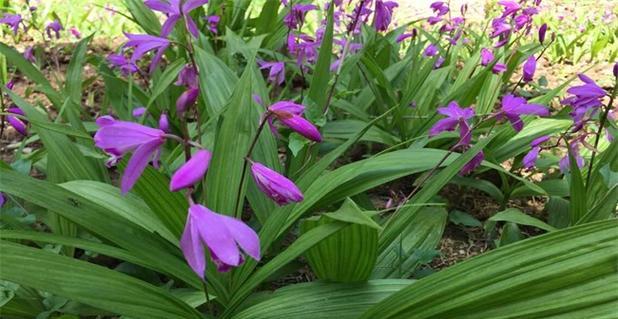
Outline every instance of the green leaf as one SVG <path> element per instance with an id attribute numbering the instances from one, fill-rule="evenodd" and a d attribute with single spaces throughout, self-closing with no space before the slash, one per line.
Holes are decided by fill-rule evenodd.
<path id="1" fill-rule="evenodd" d="M 158 78 L 154 84 L 151 93 L 150 97 L 146 106 L 149 111 L 153 104 L 161 94 L 167 90 L 177 77 L 179 73 L 185 65 L 185 61 L 182 59 L 178 59 L 168 65 L 163 72 Z"/>
<path id="2" fill-rule="evenodd" d="M 405 278 L 411 276 L 422 262 L 421 257 L 422 253 L 433 251 L 438 245 L 441 239 L 447 220 L 447 213 L 444 208 L 430 207 L 425 207 L 416 212 L 408 227 L 404 231 L 394 242 L 379 255 L 377 263 L 371 278 Z"/>
<path id="3" fill-rule="evenodd" d="M 328 319 L 332 318 L 347 319 L 356 319 L 370 306 L 379 302 L 393 293 L 398 291 L 413 282 L 412 280 L 400 279 L 387 279 L 385 280 L 372 280 L 365 283 L 349 284 L 344 284 L 321 282 L 304 283 L 287 286 L 278 290 L 264 301 L 250 307 L 233 316 L 232 319 L 252 319 L 256 318 L 267 319 L 293 318 L 298 319 Z"/>
<path id="4" fill-rule="evenodd" d="M 556 230 L 556 228 L 534 217 L 527 215 L 520 210 L 516 208 L 509 208 L 505 210 L 497 213 L 488 220 L 495 221 L 501 221 L 510 222 L 522 225 L 526 225 L 536 227 L 548 231 L 552 231 Z"/>
<path id="5" fill-rule="evenodd" d="M 97 265 L 57 255 L 53 253 L 16 244 L 0 241 L 3 256 L 0 260 L 0 266 L 3 270 L 0 274 L 1 279 L 32 287 L 119 314 L 140 318 L 176 318 L 180 319 L 191 318 L 201 319 L 201 315 L 189 306 L 163 290 L 152 285 L 129 276 Z"/>
<path id="6" fill-rule="evenodd" d="M 610 218 L 614 214 L 616 213 L 616 206 L 618 203 L 618 185 L 611 188 L 599 202 L 599 203 L 587 212 L 582 218 L 577 221 L 577 224 L 581 224 Z"/>
<path id="7" fill-rule="evenodd" d="M 321 114 L 323 109 L 325 109 L 328 98 L 328 88 L 330 77 L 330 70 L 333 44 L 334 6 L 330 6 L 327 15 L 326 27 L 320 47 L 317 61 L 315 67 L 308 94 L 307 95 L 308 101 L 305 101 L 309 108 L 307 111 L 311 114 Z"/>
<path id="8" fill-rule="evenodd" d="M 93 36 L 89 36 L 80 41 L 75 48 L 67 69 L 64 91 L 65 96 L 69 98 L 73 104 L 77 106 L 81 105 L 82 87 L 83 82 L 82 77 L 83 68 L 89 43 Z M 75 113 L 79 115 L 79 110 Z"/>
<path id="9" fill-rule="evenodd" d="M 428 276 L 394 294 L 368 310 L 361 318 L 410 318 L 411 313 L 416 318 L 610 318 L 615 313 L 618 279 L 615 274 L 615 262 L 618 257 L 618 235 L 615 230 L 618 225 L 617 220 L 592 223 L 553 232 L 499 248 L 483 255 L 463 262 Z"/>
<path id="10" fill-rule="evenodd" d="M 569 181 L 570 199 L 570 206 L 569 211 L 571 215 L 571 225 L 575 224 L 587 213 L 587 197 L 583 177 L 576 160 L 573 152 L 570 148 L 568 154 L 570 165 L 570 177 Z"/>
<path id="11" fill-rule="evenodd" d="M 207 112 L 209 116 L 213 116 L 218 115 L 229 101 L 235 86 L 238 81 L 238 77 L 227 65 L 216 56 L 209 53 L 195 45 L 196 62 L 199 70 L 200 94 L 205 103 Z"/>
<path id="12" fill-rule="evenodd" d="M 481 227 L 482 223 L 477 219 L 469 214 L 458 210 L 455 210 L 449 213 L 449 221 L 457 225 L 461 225 L 471 227 Z"/>
<path id="13" fill-rule="evenodd" d="M 124 0 L 124 5 L 129 11 L 135 22 L 145 31 L 149 34 L 158 36 L 160 34 L 161 26 L 159 20 L 153 11 L 145 5 L 143 1 L 139 0 Z"/>

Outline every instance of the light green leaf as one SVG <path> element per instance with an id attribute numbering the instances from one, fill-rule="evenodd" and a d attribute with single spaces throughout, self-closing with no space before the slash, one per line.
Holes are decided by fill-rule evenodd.
<path id="1" fill-rule="evenodd" d="M 536 227 L 548 231 L 552 231 L 556 230 L 556 228 L 536 218 L 523 213 L 522 211 L 516 208 L 510 208 L 503 211 L 497 213 L 488 220 L 495 221 L 501 221 L 510 222 L 522 225 L 526 225 Z"/>

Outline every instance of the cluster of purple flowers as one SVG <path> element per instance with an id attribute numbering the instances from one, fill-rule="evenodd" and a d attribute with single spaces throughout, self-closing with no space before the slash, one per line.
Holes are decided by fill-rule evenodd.
<path id="1" fill-rule="evenodd" d="M 539 12 L 538 7 L 542 0 L 532 0 L 530 5 L 526 6 L 528 1 L 501 0 L 497 3 L 503 7 L 503 11 L 501 16 L 492 20 L 491 27 L 492 27 L 491 38 L 497 38 L 497 42 L 493 46 L 497 48 L 506 45 L 509 41 L 513 33 L 522 31 L 526 34 L 530 32 L 532 25 L 532 17 Z"/>

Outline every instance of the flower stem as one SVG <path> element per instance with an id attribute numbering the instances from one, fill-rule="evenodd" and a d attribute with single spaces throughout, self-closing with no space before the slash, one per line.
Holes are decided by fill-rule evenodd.
<path id="1" fill-rule="evenodd" d="M 244 157 L 243 169 L 242 170 L 240 182 L 238 188 L 236 201 L 234 214 L 238 211 L 241 199 L 241 194 L 243 185 L 246 177 L 246 173 L 248 164 L 248 162 L 251 157 L 252 152 L 256 145 L 260 135 L 268 120 L 273 114 L 267 111 L 266 115 L 263 118 L 260 124 L 245 156 Z"/>
<path id="2" fill-rule="evenodd" d="M 589 188 L 590 179 L 592 174 L 593 167 L 598 147 L 603 130 L 607 121 L 608 116 L 609 112 L 612 108 L 614 101 L 618 92 L 617 87 L 618 89 L 618 78 L 614 84 L 614 88 L 607 107 L 601 117 L 601 121 L 595 137 L 594 147 L 588 169 L 586 181 L 586 188 Z"/>

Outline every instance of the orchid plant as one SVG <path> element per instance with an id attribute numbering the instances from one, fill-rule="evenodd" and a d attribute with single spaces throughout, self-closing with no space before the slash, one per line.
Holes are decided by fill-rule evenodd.
<path id="1" fill-rule="evenodd" d="M 382 0 L 328 1 L 322 4 L 290 0 L 268 0 L 260 4 L 219 0 L 125 0 L 123 15 L 143 31 L 124 33 L 124 43 L 105 56 L 87 50 L 94 36 L 84 34 L 58 17 L 43 27 L 48 42 L 71 36 L 77 41 L 64 77 L 51 82 L 42 71 L 45 62 L 28 47 L 21 51 L 1 42 L 1 136 L 16 139 L 14 160 L 0 163 L 0 279 L 7 298 L 0 310 L 8 318 L 50 318 L 56 315 L 147 318 L 292 318 L 335 317 L 353 318 L 536 317 L 576 317 L 584 313 L 611 314 L 617 293 L 606 288 L 606 281 L 615 276 L 615 210 L 618 197 L 615 99 L 617 94 L 618 63 L 605 73 L 613 80 L 604 86 L 581 72 L 550 90 L 538 85 L 546 52 L 552 52 L 557 37 L 551 26 L 534 22 L 542 10 L 541 0 L 497 1 L 498 11 L 483 30 L 467 15 L 468 7 L 452 8 L 446 0 L 433 2 L 428 16 L 402 25 L 394 17 L 402 2 Z M 450 205 L 438 193 L 450 183 L 486 192 L 502 207 L 484 222 L 485 235 L 495 250 L 421 278 L 417 271 L 428 264 L 448 222 Z M 12 37 L 29 34 L 27 14 L 5 13 L 0 22 Z M 546 200 L 547 220 L 525 214 L 512 203 L 517 197 Z M 376 205 L 375 190 L 405 177 L 409 185 Z M 288 275 L 308 270 L 318 278 L 280 288 Z M 525 239 L 521 227 L 534 227 L 544 234 Z M 94 90 L 99 83 L 96 100 L 85 97 L 84 90 Z M 96 71 L 92 78 L 84 78 L 85 67 Z M 17 88 L 34 83 L 23 95 Z M 349 154 L 365 150 L 360 158 Z"/>

